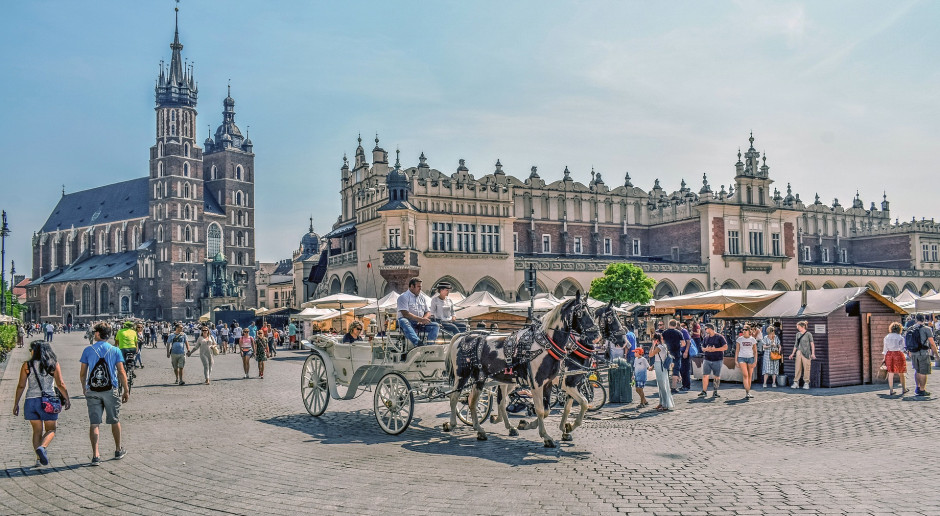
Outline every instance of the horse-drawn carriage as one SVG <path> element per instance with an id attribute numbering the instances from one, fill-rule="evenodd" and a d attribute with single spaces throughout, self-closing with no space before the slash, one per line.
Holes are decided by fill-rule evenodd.
<path id="1" fill-rule="evenodd" d="M 312 351 L 302 368 L 301 393 L 307 412 L 317 417 L 323 414 L 331 398 L 338 400 L 350 400 L 370 391 L 374 392 L 374 415 L 381 429 L 390 435 L 397 435 L 407 429 L 412 420 L 415 402 L 442 401 L 450 391 L 451 381 L 446 372 L 445 359 L 447 343 L 441 341 L 424 346 L 412 347 L 401 334 L 394 332 L 385 337 L 374 337 L 371 341 L 342 342 L 342 338 L 325 334 L 315 335 L 311 341 L 304 341 L 303 346 Z M 490 397 L 488 392 L 477 409 L 480 418 L 487 418 L 492 408 Z M 472 423 L 465 401 L 458 412 L 458 417 L 467 424 Z M 341 396 L 338 386 L 345 386 L 345 392 Z"/>
<path id="2" fill-rule="evenodd" d="M 349 400 L 369 391 L 374 392 L 373 405 L 376 421 L 385 433 L 396 435 L 407 429 L 412 420 L 415 403 L 450 399 L 452 420 L 444 425 L 444 432 L 452 430 L 457 419 L 473 426 L 479 439 L 487 439 L 479 423 L 485 421 L 492 410 L 496 395 L 495 384 L 500 388 L 499 417 L 513 436 L 518 432 L 509 425 L 506 408 L 511 386 L 522 383 L 531 389 L 537 421 L 519 424 L 520 429 L 538 428 L 546 446 L 555 446 L 545 430 L 544 421 L 550 408 L 546 402 L 554 381 L 567 395 L 560 427 L 566 440 L 580 424 L 592 396 L 585 392 L 582 383 L 597 384 L 589 376 L 596 373 L 594 344 L 601 338 L 616 338 L 623 345 L 623 331 L 610 306 L 599 310 L 600 327 L 596 324 L 584 298 L 579 296 L 560 305 L 543 317 L 541 323 L 511 334 L 474 331 L 456 335 L 449 341 L 414 347 L 400 334 L 346 344 L 334 336 L 319 335 L 303 345 L 312 351 L 302 368 L 301 391 L 307 411 L 314 416 L 323 415 L 330 399 Z M 574 400 L 581 406 L 574 425 L 566 422 Z M 346 392 L 340 396 L 338 385 L 346 386 Z"/>

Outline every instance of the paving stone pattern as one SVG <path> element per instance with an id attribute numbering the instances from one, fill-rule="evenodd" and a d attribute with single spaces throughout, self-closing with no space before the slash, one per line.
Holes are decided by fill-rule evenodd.
<path id="1" fill-rule="evenodd" d="M 0 514 L 367 514 L 715 514 L 940 514 L 937 417 L 940 401 L 888 398 L 884 389 L 870 386 L 827 390 L 756 389 L 756 399 L 743 402 L 741 385 L 725 385 L 722 399 L 700 401 L 692 394 L 677 395 L 678 410 L 664 415 L 632 405 L 604 407 L 574 433 L 575 441 L 545 450 L 534 429 L 510 439 L 501 425 L 486 425 L 490 440 L 480 443 L 468 426 L 446 435 L 440 431 L 447 408 L 445 403 L 417 404 L 413 426 L 399 436 L 386 436 L 373 419 L 371 391 L 349 402 L 332 401 L 321 418 L 308 416 L 299 397 L 300 371 L 306 352 L 282 351 L 269 364 L 264 378 L 243 379 L 238 355 L 217 356 L 213 384 L 202 385 L 201 363 L 195 355 L 187 361 L 185 386 L 172 386 L 173 373 L 162 348 L 144 351 L 144 364 L 129 402 L 122 409 L 127 457 L 111 461 L 112 441 L 105 427 L 102 432 L 102 467 L 90 467 L 85 402 L 76 395 L 74 408 L 62 415 L 47 467 L 35 468 L 27 423 L 10 412 L 19 365 L 27 350 L 16 350 L 1 382 L 3 447 L 0 456 Z M 77 360 L 85 343 L 78 334 L 56 335 L 54 343 L 70 390 L 80 395 Z M 553 437 L 559 438 L 557 414 L 549 420 Z M 933 386 L 940 390 L 940 375 L 934 374 Z"/>

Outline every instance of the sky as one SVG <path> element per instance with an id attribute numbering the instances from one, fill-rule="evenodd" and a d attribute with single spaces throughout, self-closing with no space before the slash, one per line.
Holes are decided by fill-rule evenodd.
<path id="1" fill-rule="evenodd" d="M 368 157 L 377 132 L 381 146 L 391 153 L 400 148 L 403 167 L 414 166 L 423 150 L 431 167 L 452 174 L 462 157 L 476 177 L 492 172 L 498 158 L 507 173 L 524 178 L 533 164 L 546 181 L 560 179 L 567 165 L 575 179 L 588 183 L 592 166 L 612 188 L 629 172 L 635 185 L 648 191 L 657 177 L 668 191 L 676 189 L 683 178 L 696 190 L 705 172 L 713 188 L 732 182 L 737 152 L 753 130 L 757 150 L 765 152 L 775 186 L 785 191 L 787 183 L 809 203 L 818 191 L 823 202 L 849 205 L 857 190 L 867 207 L 886 192 L 896 219 L 940 217 L 933 205 L 940 117 L 940 1 L 702 1 L 694 2 L 516 1 L 358 2 L 252 1 L 198 2 L 182 0 L 178 22 L 184 58 L 194 63 L 199 90 L 197 142 L 218 126 L 229 79 L 239 127 L 250 134 L 255 152 L 257 259 L 268 262 L 290 257 L 313 216 L 315 229 L 323 235 L 340 215 L 340 169 L 344 153 L 352 156 L 361 132 Z M 154 85 L 160 60 L 170 61 L 175 1 L 80 1 L 6 2 L 0 26 L 0 100 L 0 207 L 8 212 L 7 261 L 15 259 L 18 273 L 31 271 L 30 236 L 41 227 L 64 190 L 72 192 L 147 175 L 149 147 L 154 144 Z"/>

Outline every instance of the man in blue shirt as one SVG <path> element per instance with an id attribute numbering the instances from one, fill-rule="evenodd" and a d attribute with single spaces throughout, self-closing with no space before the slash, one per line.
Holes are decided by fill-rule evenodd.
<path id="1" fill-rule="evenodd" d="M 97 466 L 101 461 L 98 448 L 99 430 L 103 414 L 107 416 L 105 422 L 110 425 L 115 443 L 115 460 L 122 459 L 127 453 L 121 445 L 121 434 L 122 430 L 119 418 L 121 404 L 128 401 L 129 391 L 123 356 L 120 350 L 108 342 L 112 329 L 107 323 L 100 323 L 95 326 L 93 331 L 95 343 L 85 348 L 80 359 L 80 379 L 86 401 L 90 423 L 90 439 L 93 452 L 92 465 Z M 97 368 L 104 375 L 96 366 L 101 359 L 106 366 L 111 388 L 104 390 L 92 390 L 91 377 Z M 118 388 L 119 384 L 123 393 L 119 396 Z M 96 378 L 96 385 L 99 385 L 101 378 Z"/>
<path id="2" fill-rule="evenodd" d="M 627 325 L 627 330 L 626 337 L 629 344 L 627 354 L 627 360 L 632 364 L 635 357 L 635 352 L 637 345 L 637 341 L 633 325 Z"/>
<path id="3" fill-rule="evenodd" d="M 256 338 L 258 329 L 255 323 L 256 322 L 252 322 L 248 329 L 249 333 L 249 334 L 252 338 L 252 339 Z"/>

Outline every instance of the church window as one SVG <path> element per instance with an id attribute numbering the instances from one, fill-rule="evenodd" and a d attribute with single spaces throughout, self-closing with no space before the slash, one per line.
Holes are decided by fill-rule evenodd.
<path id="1" fill-rule="evenodd" d="M 197 277 L 197 272 L 194 268 L 191 272 L 191 274 L 190 279 L 195 280 Z"/>
<path id="2" fill-rule="evenodd" d="M 192 241 L 191 240 L 191 229 L 188 225 L 185 227 L 184 234 L 184 240 L 188 242 Z"/>
<path id="3" fill-rule="evenodd" d="M 222 237 L 221 229 L 217 224 L 213 223 L 207 228 L 207 258 L 211 258 L 217 255 L 221 251 Z"/>
<path id="4" fill-rule="evenodd" d="M 164 240 L 164 230 L 162 226 L 158 226 L 157 229 L 157 238 L 158 242 L 163 242 Z"/>
<path id="5" fill-rule="evenodd" d="M 190 157 L 190 146 L 188 142 L 186 143 L 184 143 L 184 149 L 183 147 L 185 157 Z"/>
<path id="6" fill-rule="evenodd" d="M 186 279 L 186 275 L 185 271 L 180 271 L 180 280 L 184 280 Z"/>
<path id="7" fill-rule="evenodd" d="M 236 191 L 235 194 L 235 204 L 239 206 L 243 205 L 242 204 L 242 194 L 240 191 Z"/>
<path id="8" fill-rule="evenodd" d="M 91 290 L 90 286 L 86 284 L 82 288 L 81 305 L 80 310 L 82 314 L 89 314 L 92 304 L 92 299 Z"/>
<path id="9" fill-rule="evenodd" d="M 71 285 L 70 285 L 66 287 L 64 299 L 64 305 L 74 305 L 74 297 Z"/>
<path id="10" fill-rule="evenodd" d="M 56 315 L 57 309 L 57 296 L 55 288 L 51 287 L 48 294 L 48 315 Z"/>
<path id="11" fill-rule="evenodd" d="M 100 288 L 99 301 L 99 313 L 108 313 L 110 304 L 109 299 L 109 289 L 107 284 L 102 284 Z"/>
<path id="12" fill-rule="evenodd" d="M 185 288 L 185 299 L 189 300 L 192 299 L 190 286 L 187 285 Z"/>
<path id="13" fill-rule="evenodd" d="M 171 110 L 171 121 L 176 121 L 176 112 L 175 110 Z"/>
<path id="14" fill-rule="evenodd" d="M 245 238 L 243 232 L 239 231 L 237 233 L 237 245 L 240 247 L 245 247 Z"/>
<path id="15" fill-rule="evenodd" d="M 189 163 L 184 163 L 183 166 L 183 176 L 185 177 L 189 177 L 190 171 Z"/>
<path id="16" fill-rule="evenodd" d="M 188 248 L 187 248 L 185 252 L 185 261 L 188 262 L 192 262 L 193 260 L 193 254 L 192 249 Z M 185 277 L 185 273 L 181 273 L 184 275 L 184 279 Z"/>
<path id="17" fill-rule="evenodd" d="M 245 264 L 244 253 L 239 251 L 236 255 L 236 265 L 243 265 Z"/>
<path id="18" fill-rule="evenodd" d="M 235 179 L 238 180 L 242 180 L 242 173 L 243 173 L 241 165 L 237 165 L 235 169 Z"/>
<path id="19" fill-rule="evenodd" d="M 191 197 L 190 188 L 190 184 L 188 183 L 184 183 L 183 186 L 183 197 L 185 198 L 189 198 Z M 187 217 L 188 219 L 188 214 Z"/>
<path id="20" fill-rule="evenodd" d="M 218 179 L 217 174 L 218 174 L 216 165 L 212 165 L 210 173 L 210 180 L 213 180 Z"/>
<path id="21" fill-rule="evenodd" d="M 170 132 L 171 136 L 176 136 L 176 125 L 174 124 L 170 126 Z"/>
<path id="22" fill-rule="evenodd" d="M 163 142 L 159 142 L 157 148 L 157 157 L 163 157 L 164 153 L 164 147 Z"/>
<path id="23" fill-rule="evenodd" d="M 159 177 L 163 177 L 165 173 L 164 167 L 164 163 L 161 161 L 162 162 L 158 162 L 158 167 L 157 165 L 158 171 L 157 176 Z"/>

